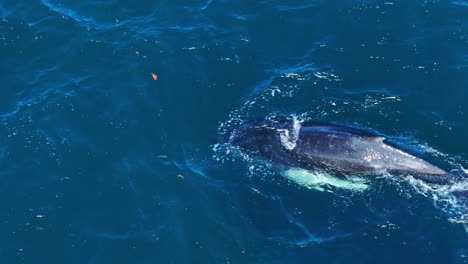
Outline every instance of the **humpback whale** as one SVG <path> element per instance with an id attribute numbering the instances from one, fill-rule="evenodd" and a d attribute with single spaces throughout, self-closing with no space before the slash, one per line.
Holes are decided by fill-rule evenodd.
<path id="1" fill-rule="evenodd" d="M 308 122 L 303 123 L 288 121 L 273 122 L 269 121 L 245 123 L 233 129 L 229 140 L 231 144 L 238 147 L 249 155 L 258 157 L 278 165 L 302 168 L 308 170 L 317 168 L 333 172 L 339 175 L 368 175 L 386 172 L 392 175 L 409 175 L 422 180 L 434 183 L 450 183 L 453 177 L 450 173 L 408 152 L 388 141 L 385 137 L 354 128 L 335 124 Z"/>

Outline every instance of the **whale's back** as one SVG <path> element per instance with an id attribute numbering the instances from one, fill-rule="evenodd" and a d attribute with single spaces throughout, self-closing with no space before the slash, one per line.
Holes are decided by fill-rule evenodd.
<path id="1" fill-rule="evenodd" d="M 353 128 L 338 125 L 328 124 L 318 124 L 311 123 L 302 125 L 300 130 L 298 140 L 296 146 L 295 153 L 303 159 L 309 160 L 311 164 L 339 171 L 350 173 L 370 173 L 382 171 L 387 171 L 392 173 L 405 174 L 435 176 L 442 176 L 447 174 L 445 171 L 386 142 L 384 137 Z"/>
<path id="2" fill-rule="evenodd" d="M 319 123 L 304 123 L 300 124 L 288 122 L 256 122 L 245 124 L 235 129 L 231 136 L 230 142 L 252 155 L 257 156 L 280 165 L 286 165 L 292 167 L 300 167 L 306 169 L 320 168 L 347 174 L 371 174 L 383 172 L 402 175 L 407 174 L 435 182 L 442 182 L 447 180 L 448 173 L 424 160 L 403 150 L 394 144 L 388 143 L 385 137 L 354 128 L 340 125 Z"/>

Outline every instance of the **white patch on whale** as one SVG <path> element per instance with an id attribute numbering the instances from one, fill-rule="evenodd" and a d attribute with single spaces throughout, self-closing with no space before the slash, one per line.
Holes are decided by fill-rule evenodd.
<path id="1" fill-rule="evenodd" d="M 310 189 L 314 189 L 320 191 L 325 191 L 332 192 L 331 187 L 353 191 L 361 192 L 368 189 L 367 181 L 363 178 L 352 176 L 342 179 L 336 177 L 326 172 L 322 171 L 310 171 L 298 168 L 291 168 L 282 173 L 287 178 L 300 185 Z"/>
<path id="2" fill-rule="evenodd" d="M 302 120 L 298 120 L 294 115 L 293 120 L 293 125 L 291 130 L 285 129 L 277 129 L 278 133 L 279 132 L 281 143 L 286 149 L 291 150 L 295 148 L 296 146 L 297 141 L 299 137 L 299 133 L 301 128 Z"/>

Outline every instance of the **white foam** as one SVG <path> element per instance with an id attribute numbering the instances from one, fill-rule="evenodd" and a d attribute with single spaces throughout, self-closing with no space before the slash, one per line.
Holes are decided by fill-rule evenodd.
<path id="1" fill-rule="evenodd" d="M 408 177 L 409 182 L 414 189 L 420 194 L 426 197 L 431 198 L 435 206 L 439 208 L 448 214 L 451 222 L 468 224 L 468 213 L 466 207 L 466 197 L 457 197 L 457 193 L 462 193 L 468 191 L 468 180 L 462 181 L 448 185 L 444 185 L 430 184 L 418 179 L 412 177 Z"/>
<path id="2" fill-rule="evenodd" d="M 341 179 L 323 171 L 310 171 L 302 169 L 297 168 L 293 168 L 285 171 L 283 174 L 285 177 L 304 187 L 321 191 L 327 191 L 331 192 L 330 187 L 349 190 L 354 191 L 361 192 L 365 190 L 369 187 L 366 183 L 367 182 L 365 179 L 357 177 L 348 177 L 345 179 Z"/>
<path id="3" fill-rule="evenodd" d="M 278 131 L 280 135 L 280 139 L 282 144 L 286 149 L 291 150 L 295 148 L 296 146 L 297 141 L 299 137 L 300 128 L 303 121 L 302 120 L 298 120 L 296 116 L 294 116 L 293 119 L 293 125 L 292 130 L 284 129 L 278 129 Z"/>

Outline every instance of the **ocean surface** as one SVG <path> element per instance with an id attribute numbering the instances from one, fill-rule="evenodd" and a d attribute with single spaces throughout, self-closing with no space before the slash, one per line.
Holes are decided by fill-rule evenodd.
<path id="1" fill-rule="evenodd" d="M 187 0 L 134 1 L 126 0 L 42 0 L 32 1 L 0 0 L 0 263 L 401 263 L 468 263 L 468 202 L 454 192 L 468 192 L 467 177 L 452 186 L 431 185 L 410 177 L 398 178 L 383 174 L 344 181 L 294 168 L 285 173 L 277 170 L 273 165 L 242 154 L 226 141 L 232 127 L 252 120 L 283 119 L 329 122 L 350 126 L 386 136 L 390 141 L 448 171 L 462 175 L 468 166 L 468 1 L 370 0 Z"/>

